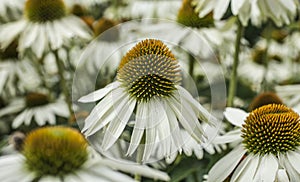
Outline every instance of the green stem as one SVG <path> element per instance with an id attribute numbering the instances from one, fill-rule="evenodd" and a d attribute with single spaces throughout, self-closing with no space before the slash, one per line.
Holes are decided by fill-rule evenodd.
<path id="1" fill-rule="evenodd" d="M 145 133 L 142 138 L 140 143 L 141 145 L 142 146 L 138 147 L 137 151 L 137 155 L 136 160 L 138 164 L 142 164 L 142 162 L 145 146 L 144 147 L 145 141 Z M 139 174 L 135 174 L 134 179 L 137 181 L 141 181 L 141 176 Z"/>
<path id="2" fill-rule="evenodd" d="M 64 71 L 65 71 L 63 62 L 60 59 L 58 55 L 58 54 L 57 50 L 54 50 L 53 52 L 55 56 L 56 62 L 58 69 L 58 73 L 60 77 L 60 86 L 62 90 L 65 97 L 65 100 L 67 104 L 69 112 L 70 112 L 70 115 L 74 114 L 73 113 L 72 106 L 72 102 L 70 94 L 67 83 L 66 78 L 64 76 Z"/>
<path id="3" fill-rule="evenodd" d="M 193 177 L 195 182 L 199 182 L 197 171 L 196 171 L 195 172 L 194 171 L 192 175 Z"/>
<path id="4" fill-rule="evenodd" d="M 241 41 L 242 35 L 243 37 L 244 28 L 240 21 L 238 21 L 238 28 L 236 38 L 235 47 L 234 60 L 231 74 L 229 86 L 229 91 L 228 95 L 227 106 L 229 107 L 233 106 L 233 104 L 234 98 L 236 94 L 237 80 L 237 69 L 239 62 L 239 56 Z"/>
<path id="5" fill-rule="evenodd" d="M 194 77 L 194 70 L 195 60 L 193 56 L 194 55 L 189 54 L 188 56 L 189 62 L 189 74 L 193 79 Z"/>
<path id="6" fill-rule="evenodd" d="M 272 26 L 270 22 L 269 22 L 267 26 L 265 31 L 266 39 L 266 47 L 262 58 L 264 69 L 264 71 L 262 83 L 261 92 L 267 91 L 268 89 L 267 75 L 268 71 L 268 61 L 269 63 L 268 56 L 268 51 L 270 43 L 271 37 Z"/>

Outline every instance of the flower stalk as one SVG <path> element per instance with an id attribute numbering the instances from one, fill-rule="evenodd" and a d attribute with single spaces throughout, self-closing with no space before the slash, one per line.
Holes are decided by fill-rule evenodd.
<path id="1" fill-rule="evenodd" d="M 67 104 L 70 115 L 74 114 L 73 113 L 72 104 L 72 102 L 70 94 L 67 83 L 67 81 L 64 75 L 64 65 L 62 61 L 60 59 L 58 55 L 58 51 L 56 50 L 53 51 L 53 52 L 55 56 L 56 63 L 58 68 L 58 73 L 60 77 L 60 86 L 62 90 L 65 97 L 65 100 Z"/>
<path id="2" fill-rule="evenodd" d="M 238 26 L 236 38 L 235 47 L 234 60 L 231 75 L 229 85 L 229 92 L 227 102 L 227 106 L 229 107 L 233 106 L 233 104 L 234 98 L 236 94 L 237 80 L 237 69 L 239 62 L 239 56 L 241 41 L 242 35 L 243 37 L 244 27 L 238 19 Z"/>

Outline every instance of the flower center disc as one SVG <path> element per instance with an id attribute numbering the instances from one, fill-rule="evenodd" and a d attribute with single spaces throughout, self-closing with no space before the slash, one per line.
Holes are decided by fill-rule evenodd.
<path id="1" fill-rule="evenodd" d="M 159 40 L 151 39 L 147 39 L 140 42 L 134 47 L 123 57 L 119 66 L 117 78 L 123 85 L 127 89 L 129 93 L 137 99 L 143 101 L 147 101 L 154 96 L 158 96 L 162 97 L 171 96 L 173 92 L 176 88 L 175 85 L 179 83 L 181 79 L 180 71 L 178 62 L 175 57 L 164 43 Z"/>
<path id="2" fill-rule="evenodd" d="M 26 102 L 26 106 L 31 108 L 34 107 L 45 105 L 49 103 L 49 99 L 47 95 L 39 93 L 31 92 L 33 93 L 29 93 L 25 96 Z"/>
<path id="3" fill-rule="evenodd" d="M 36 172 L 37 176 L 52 175 L 58 176 L 62 176 L 71 172 L 81 167 L 83 163 L 87 160 L 88 155 L 87 150 L 87 143 L 83 136 L 76 130 L 71 128 L 63 127 L 55 126 L 57 127 L 46 127 L 37 129 L 33 131 L 26 137 L 23 148 L 23 152 L 26 159 L 26 164 L 29 170 Z"/>
<path id="4" fill-rule="evenodd" d="M 53 21 L 61 18 L 65 16 L 66 14 L 66 9 L 63 0 L 27 0 L 25 6 L 25 15 L 30 21 L 35 22 L 42 22 Z"/>
<path id="5" fill-rule="evenodd" d="M 246 119 L 242 131 L 243 143 L 248 150 L 249 153 L 260 154 L 267 154 L 271 153 L 276 155 L 276 154 L 284 152 L 295 149 L 296 147 L 300 145 L 300 118 L 298 114 L 291 109 L 283 105 L 279 104 L 270 104 L 261 107 L 252 111 Z"/>

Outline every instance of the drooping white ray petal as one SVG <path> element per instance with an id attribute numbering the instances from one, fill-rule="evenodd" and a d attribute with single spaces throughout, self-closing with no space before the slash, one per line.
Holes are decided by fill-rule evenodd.
<path id="1" fill-rule="evenodd" d="M 117 106 L 116 107 L 116 116 L 110 123 L 105 133 L 102 145 L 102 147 L 105 151 L 106 150 L 112 146 L 116 141 L 122 133 L 129 120 L 129 119 L 132 114 L 135 107 L 136 101 L 135 99 L 131 99 L 129 95 L 128 96 L 124 98 L 123 103 L 120 103 L 120 106 Z M 118 107 L 119 107 L 121 108 L 119 109 Z"/>
<path id="2" fill-rule="evenodd" d="M 300 174 L 300 164 L 299 166 L 300 162 L 300 154 L 297 152 L 293 151 L 289 151 L 288 153 L 287 151 L 287 158 L 290 163 L 296 171 Z"/>
<path id="3" fill-rule="evenodd" d="M 147 161 L 150 157 L 155 146 L 156 138 L 156 134 L 157 134 L 155 126 L 155 122 L 156 123 L 158 122 L 154 119 L 158 118 L 153 116 L 156 115 L 157 115 L 157 111 L 155 107 L 156 107 L 153 103 L 151 99 L 148 103 L 149 105 L 147 109 L 148 109 L 147 113 L 149 113 L 149 117 L 147 117 L 146 127 L 146 131 L 145 146 L 143 156 L 143 161 Z"/>
<path id="4" fill-rule="evenodd" d="M 183 141 L 179 126 L 176 116 L 172 109 L 169 106 L 167 102 L 165 102 L 164 107 L 165 105 L 165 110 L 167 115 L 170 126 L 171 134 L 173 138 L 174 143 L 178 151 L 181 153 L 182 147 L 184 142 Z"/>
<path id="5" fill-rule="evenodd" d="M 233 182 L 241 182 L 249 180 L 253 178 L 257 169 L 257 167 L 259 163 L 259 159 L 261 159 L 257 156 L 254 156 L 250 154 L 241 162 L 235 170 L 232 176 L 230 181 Z"/>
<path id="6" fill-rule="evenodd" d="M 185 101 L 191 105 L 195 110 L 193 111 L 197 111 L 198 117 L 205 122 L 209 123 L 210 124 L 216 124 L 218 121 L 215 117 L 210 114 L 199 102 L 197 102 L 187 90 L 180 86 L 177 86 L 178 92 L 180 97 L 179 97 L 180 99 Z"/>
<path id="7" fill-rule="evenodd" d="M 282 165 L 288 174 L 290 181 L 298 181 L 296 180 L 300 179 L 300 175 L 290 163 L 288 159 L 287 158 L 286 154 L 280 154 L 279 157 L 280 164 L 282 164 Z"/>
<path id="8" fill-rule="evenodd" d="M 40 178 L 39 181 L 40 182 L 63 182 L 61 178 L 57 176 L 44 176 Z"/>
<path id="9" fill-rule="evenodd" d="M 279 169 L 277 173 L 276 179 L 278 180 L 276 181 L 283 182 L 289 182 L 290 181 L 286 171 L 285 169 Z"/>
<path id="10" fill-rule="evenodd" d="M 17 128 L 22 124 L 24 120 L 26 115 L 27 115 L 27 110 L 24 110 L 23 112 L 16 117 L 13 121 L 12 126 L 13 128 Z"/>
<path id="11" fill-rule="evenodd" d="M 230 131 L 225 134 L 221 136 L 217 136 L 213 141 L 214 144 L 222 144 L 234 142 L 241 140 L 242 140 L 241 135 L 241 129 L 236 129 L 231 131 Z"/>
<path id="12" fill-rule="evenodd" d="M 94 165 L 87 169 L 86 168 L 82 169 L 78 175 L 80 178 L 84 179 L 84 181 L 101 181 L 107 182 L 114 181 L 118 181 L 133 182 L 134 180 L 134 179 L 128 176 L 117 171 L 112 170 L 105 166 L 100 163 L 98 164 L 100 165 Z"/>
<path id="13" fill-rule="evenodd" d="M 170 180 L 170 178 L 166 173 L 153 169 L 149 168 L 149 167 L 144 165 L 140 165 L 133 163 L 131 164 L 127 162 L 129 161 L 122 161 L 118 162 L 106 159 L 102 159 L 100 163 L 110 167 L 114 169 L 116 169 L 133 174 L 139 174 L 143 176 L 155 179 L 158 179 L 166 181 Z"/>
<path id="14" fill-rule="evenodd" d="M 156 126 L 156 129 L 158 133 L 159 142 L 162 143 L 162 150 L 163 156 L 168 156 L 171 152 L 171 141 L 172 137 L 171 135 L 169 122 L 164 106 L 163 108 L 163 103 L 161 103 L 161 101 L 155 99 L 154 101 L 154 105 L 156 106 L 158 112 L 157 113 L 155 120 L 158 120 L 155 122 L 158 122 Z M 159 119 L 159 123 L 158 121 Z"/>
<path id="15" fill-rule="evenodd" d="M 244 111 L 240 109 L 228 107 L 225 110 L 224 115 L 227 120 L 232 124 L 236 126 L 242 127 L 242 125 L 247 117 L 248 115 L 249 114 Z"/>
<path id="16" fill-rule="evenodd" d="M 278 168 L 278 164 L 279 166 L 277 159 L 274 155 L 270 154 L 267 154 L 269 155 L 262 156 L 260 163 L 258 166 L 258 168 L 254 177 L 254 181 L 255 181 L 274 182 L 277 174 Z"/>
<path id="17" fill-rule="evenodd" d="M 241 144 L 217 162 L 210 170 L 208 174 L 208 182 L 224 181 L 230 174 L 235 168 L 242 158 L 246 152 Z"/>
<path id="18" fill-rule="evenodd" d="M 134 125 L 133 132 L 131 136 L 130 144 L 126 155 L 132 155 L 139 145 L 145 130 L 147 121 L 147 117 L 150 117 L 148 111 L 148 104 L 143 102 L 141 102 L 137 104 L 136 120 Z"/>
<path id="19" fill-rule="evenodd" d="M 19 43 L 18 50 L 22 51 L 29 47 L 33 44 L 36 39 L 38 35 L 39 29 L 39 25 L 36 23 L 28 23 L 28 24 L 24 30 L 23 31 L 20 37 Z"/>
<path id="20" fill-rule="evenodd" d="M 39 107 L 35 109 L 35 116 L 34 114 L 35 122 L 40 126 L 42 126 L 46 124 L 48 115 L 48 111 L 44 112 L 43 113 L 43 109 Z M 49 114 L 53 114 L 52 112 Z"/>
<path id="21" fill-rule="evenodd" d="M 119 88 L 120 83 L 118 82 L 114 82 L 107 85 L 107 86 L 103 88 L 93 92 L 85 96 L 81 97 L 78 101 L 83 103 L 94 102 L 101 99 L 106 96 L 109 92 L 117 88 L 118 86 Z"/>
<path id="22" fill-rule="evenodd" d="M 35 42 L 36 43 L 31 44 L 31 47 L 33 51 L 37 57 L 37 58 L 41 58 L 43 54 L 48 48 L 48 41 L 47 36 L 48 30 L 44 29 L 47 28 L 43 25 L 40 25 L 39 24 Z"/>
<path id="23" fill-rule="evenodd" d="M 185 130 L 186 130 L 199 142 L 203 141 L 202 140 L 203 134 L 204 133 L 202 127 L 199 122 L 197 118 L 196 122 L 195 119 L 191 116 L 185 113 L 189 113 L 187 110 L 187 108 L 182 107 L 181 103 L 179 103 L 176 99 L 172 98 L 170 98 L 168 103 L 170 107 L 171 107 L 179 121 Z"/>
<path id="24" fill-rule="evenodd" d="M 83 127 L 82 132 L 87 132 L 87 130 L 91 130 L 93 127 L 93 130 L 101 129 L 103 127 L 114 117 L 114 113 L 110 113 L 114 110 L 114 106 L 119 104 L 126 95 L 126 93 L 121 89 L 117 89 L 115 90 L 114 90 L 100 101 L 93 109 L 91 113 L 89 115 L 85 120 L 84 129 Z"/>
<path id="25" fill-rule="evenodd" d="M 0 26 L 0 36 L 1 48 L 4 49 L 9 45 L 10 45 L 11 42 L 23 31 L 26 26 L 27 22 L 23 20 L 20 20 L 20 21 L 9 23 Z"/>
<path id="26" fill-rule="evenodd" d="M 218 20 L 222 18 L 226 11 L 230 2 L 230 0 L 223 0 L 221 1 L 217 1 L 214 11 L 213 17 L 216 19 L 218 19 Z"/>
<path id="27" fill-rule="evenodd" d="M 231 10 L 233 14 L 233 15 L 237 15 L 238 14 L 240 9 L 247 0 L 231 0 Z"/>

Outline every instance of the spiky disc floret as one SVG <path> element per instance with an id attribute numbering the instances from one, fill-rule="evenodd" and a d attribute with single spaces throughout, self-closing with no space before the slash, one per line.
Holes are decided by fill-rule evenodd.
<path id="1" fill-rule="evenodd" d="M 117 78 L 128 91 L 130 95 L 141 101 L 147 101 L 154 96 L 164 97 L 171 96 L 173 92 L 176 88 L 175 85 L 180 83 L 181 77 L 178 62 L 175 57 L 166 45 L 162 41 L 153 39 L 147 39 L 140 42 L 130 50 L 127 53 L 122 59 L 119 66 Z"/>
<path id="2" fill-rule="evenodd" d="M 25 6 L 25 15 L 30 21 L 35 22 L 42 22 L 53 21 L 61 18 L 65 16 L 66 14 L 66 8 L 64 3 L 63 0 L 27 0 Z"/>
<path id="3" fill-rule="evenodd" d="M 33 131 L 26 137 L 23 148 L 23 153 L 26 159 L 26 165 L 29 170 L 35 172 L 38 177 L 44 176 L 46 175 L 63 176 L 72 172 L 80 168 L 87 159 L 88 157 L 87 147 L 87 143 L 85 139 L 80 132 L 74 129 L 65 127 L 55 126 L 57 127 L 46 127 L 37 129 Z"/>
<path id="4" fill-rule="evenodd" d="M 243 143 L 249 153 L 262 154 L 262 155 L 271 153 L 275 155 L 279 153 L 283 153 L 288 151 L 293 150 L 300 145 L 300 118 L 298 114 L 291 109 L 283 105 L 279 104 L 270 104 L 261 107 L 252 111 L 246 119 L 243 125 L 242 133 Z"/>

